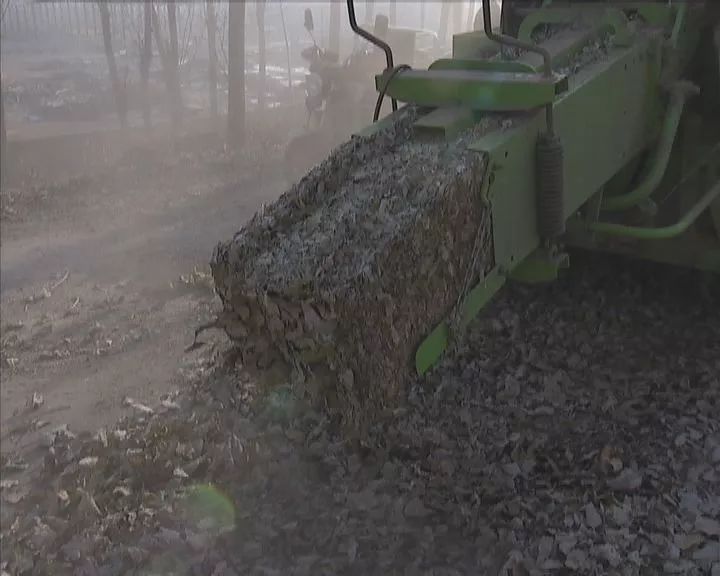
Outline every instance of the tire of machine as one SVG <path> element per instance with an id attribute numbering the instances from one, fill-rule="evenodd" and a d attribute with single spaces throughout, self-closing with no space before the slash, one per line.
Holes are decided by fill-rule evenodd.
<path id="1" fill-rule="evenodd" d="M 564 182 L 564 153 L 560 139 L 556 136 L 548 134 L 542 134 L 538 139 L 536 146 L 537 189 L 537 223 L 539 236 L 544 239 L 553 239 L 565 233 L 565 223 L 563 202 Z"/>

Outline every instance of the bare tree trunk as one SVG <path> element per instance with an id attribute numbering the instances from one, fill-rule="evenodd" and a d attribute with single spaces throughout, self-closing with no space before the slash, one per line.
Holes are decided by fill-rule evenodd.
<path id="1" fill-rule="evenodd" d="M 142 44 L 140 66 L 140 73 L 142 88 L 143 110 L 143 120 L 145 128 L 150 128 L 151 124 L 151 109 L 149 89 L 149 73 L 152 57 L 152 0 L 145 0 L 144 7 L 144 32 Z"/>
<path id="2" fill-rule="evenodd" d="M 110 13 L 108 4 L 101 0 L 97 3 L 100 11 L 104 47 L 112 89 L 118 115 L 122 126 L 126 126 L 127 116 L 127 106 L 124 88 L 120 81 L 118 73 L 112 45 L 112 39 Z"/>
<path id="3" fill-rule="evenodd" d="M 283 4 L 281 0 L 279 4 L 280 8 L 280 12 L 285 45 L 286 51 L 287 65 L 288 77 L 288 89 L 292 91 L 292 71 L 290 53 L 289 43 L 287 33 Z"/>
<path id="4" fill-rule="evenodd" d="M 179 65 L 178 30 L 177 25 L 176 8 L 174 0 L 167 1 L 167 11 L 169 32 L 170 46 L 169 60 L 170 68 L 170 77 L 172 84 L 171 102 L 174 121 L 180 123 L 182 120 L 182 103 L 180 86 Z"/>
<path id="5" fill-rule="evenodd" d="M 0 183 L 4 184 L 6 177 L 7 161 L 6 163 L 7 149 L 7 138 L 5 117 L 4 108 L 4 101 L 2 97 L 2 90 L 0 87 L 0 139 L 1 137 L 0 146 Z"/>
<path id="6" fill-rule="evenodd" d="M 390 0 L 389 15 L 389 22 L 391 26 L 396 26 L 397 20 L 397 5 L 396 0 Z"/>
<path id="7" fill-rule="evenodd" d="M 170 114 L 173 126 L 178 126 L 181 120 L 182 105 L 180 91 L 177 60 L 173 60 L 172 52 L 172 48 L 166 44 L 163 36 L 157 11 L 153 7 L 152 14 L 152 21 L 156 44 L 161 61 L 166 88 L 168 93 Z"/>
<path id="8" fill-rule="evenodd" d="M 218 110 L 217 85 L 217 64 L 216 31 L 217 22 L 215 10 L 214 0 L 207 0 L 206 5 L 206 16 L 208 43 L 209 65 L 208 73 L 210 109 L 213 116 L 217 116 Z"/>
<path id="9" fill-rule="evenodd" d="M 265 16 L 266 0 L 256 0 L 256 16 L 258 32 L 258 63 L 259 67 L 258 84 L 258 106 L 260 110 L 265 110 L 266 90 L 266 43 Z"/>
<path id="10" fill-rule="evenodd" d="M 228 25 L 228 144 L 237 150 L 244 142 L 245 122 L 245 0 L 234 1 L 230 0 L 229 4 Z"/>
<path id="11" fill-rule="evenodd" d="M 340 36 L 341 14 L 341 4 L 338 2 L 332 2 L 330 6 L 330 20 L 329 24 L 330 28 L 329 35 L 329 51 L 339 56 L 340 50 Z"/>

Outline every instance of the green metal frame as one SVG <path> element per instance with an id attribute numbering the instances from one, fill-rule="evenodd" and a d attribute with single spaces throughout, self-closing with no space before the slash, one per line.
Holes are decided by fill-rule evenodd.
<path id="1" fill-rule="evenodd" d="M 412 103 L 421 106 L 435 107 L 446 106 L 462 106 L 473 110 L 492 111 L 517 111 L 540 107 L 553 101 L 557 94 L 563 91 L 566 84 L 564 77 L 545 78 L 533 73 L 509 72 L 502 71 L 433 69 L 426 71 L 405 71 L 398 74 L 389 82 L 386 91 L 387 96 L 401 102 Z M 376 76 L 376 86 L 379 91 L 386 83 L 386 74 Z"/>
<path id="2" fill-rule="evenodd" d="M 660 77 L 657 59 L 662 38 L 660 34 L 639 39 L 630 47 L 613 49 L 607 59 L 586 67 L 570 80 L 569 89 L 554 102 L 555 128 L 563 143 L 565 151 L 565 172 L 564 213 L 566 218 L 573 214 L 623 166 L 648 146 L 657 129 L 656 100 L 661 98 Z M 544 258 L 537 251 L 540 244 L 536 220 L 535 142 L 545 128 L 545 116 L 540 112 L 528 112 L 512 129 L 491 132 L 468 147 L 488 156 L 487 189 L 484 193 L 491 204 L 496 269 L 494 273 L 500 278 L 514 277 L 529 281 L 551 280 L 565 263 L 560 259 L 556 262 Z M 441 355 L 448 345 L 447 326 L 444 322 L 421 344 L 416 355 L 416 369 L 422 375 Z M 502 284 L 484 281 L 470 292 L 478 301 L 485 303 Z M 477 313 L 482 307 L 472 306 L 468 311 Z"/>
<path id="3" fill-rule="evenodd" d="M 485 112 L 514 111 L 510 128 L 492 131 L 468 146 L 487 157 L 487 170 L 480 193 L 491 210 L 495 266 L 486 278 L 473 287 L 460 305 L 460 329 L 468 324 L 508 279 L 535 282 L 551 281 L 569 262 L 559 246 L 541 242 L 536 223 L 536 143 L 547 128 L 547 118 L 541 107 L 551 102 L 554 129 L 564 148 L 563 216 L 569 224 L 565 241 L 577 246 L 619 250 L 631 240 L 630 254 L 720 271 L 720 233 L 699 240 L 689 233 L 705 213 L 720 221 L 720 176 L 711 176 L 698 195 L 678 183 L 670 192 L 693 202 L 669 224 L 646 226 L 627 222 L 626 211 L 642 205 L 653 206 L 659 191 L 684 177 L 686 166 L 673 169 L 678 129 L 684 123 L 685 102 L 697 90 L 680 77 L 698 41 L 702 9 L 660 2 L 613 2 L 603 6 L 543 7 L 526 18 L 520 29 L 519 38 L 528 40 L 538 24 L 569 21 L 581 13 L 587 25 L 582 29 L 567 29 L 542 44 L 550 52 L 554 68 L 567 65 L 586 45 L 609 33 L 613 37 L 607 56 L 586 65 L 572 77 L 542 78 L 539 55 L 528 53 L 513 61 L 480 59 L 500 52 L 481 31 L 454 36 L 452 59 L 440 59 L 426 71 L 400 71 L 386 84 L 386 74 L 376 77 L 377 88 L 386 87 L 386 96 L 432 109 L 416 121 L 415 129 L 449 137 L 480 120 Z M 420 375 L 430 369 L 453 339 L 448 321 L 441 322 L 419 346 L 414 362 Z M 638 35 L 622 9 L 633 10 L 656 27 Z M 653 152 L 640 183 L 627 191 L 646 153 Z M 611 211 L 617 218 L 604 222 L 602 215 Z M 623 243 L 608 242 L 619 235 Z M 692 180 L 693 191 L 701 185 Z"/>

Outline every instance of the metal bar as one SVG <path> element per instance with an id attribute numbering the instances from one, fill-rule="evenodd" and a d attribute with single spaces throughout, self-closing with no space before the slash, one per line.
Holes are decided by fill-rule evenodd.
<path id="1" fill-rule="evenodd" d="M 504 61 L 500 60 L 496 61 L 476 59 L 472 58 L 442 58 L 435 61 L 427 68 L 430 70 L 474 70 L 496 72 L 506 72 L 533 74 L 537 71 L 529 64 L 516 61 Z"/>
<path id="2" fill-rule="evenodd" d="M 487 72 L 476 70 L 431 70 L 427 71 L 407 71 L 388 84 L 385 75 L 376 76 L 376 86 L 379 90 L 386 84 L 387 95 L 400 101 L 413 103 L 422 106 L 466 106 L 474 110 L 497 111 L 511 111 L 526 110 L 541 107 L 553 101 L 555 97 L 564 87 L 562 80 L 546 79 L 535 74 L 496 72 Z"/>
<path id="3" fill-rule="evenodd" d="M 384 51 L 386 58 L 387 69 L 391 71 L 394 67 L 393 55 L 390 46 L 385 42 L 369 32 L 360 27 L 357 23 L 354 7 L 354 0 L 347 0 L 348 14 L 351 28 L 353 32 L 380 48 Z M 391 99 L 393 112 L 397 110 L 397 103 L 395 99 Z"/>
<path id="4" fill-rule="evenodd" d="M 546 78 L 552 77 L 552 64 L 550 52 L 539 46 L 533 44 L 520 41 L 513 37 L 501 34 L 497 34 L 492 31 L 490 0 L 482 0 L 483 20 L 484 29 L 486 36 L 502 45 L 508 45 L 531 52 L 539 53 L 542 56 L 544 65 L 544 74 Z M 545 108 L 547 129 L 548 135 L 554 135 L 554 130 L 553 107 L 552 103 L 548 103 Z"/>
<path id="5" fill-rule="evenodd" d="M 461 328 L 465 328 L 505 283 L 506 277 L 499 272 L 498 268 L 495 268 L 469 292 L 462 305 L 461 316 Z M 449 323 L 445 321 L 438 325 L 427 337 L 418 348 L 415 358 L 415 366 L 418 374 L 423 375 L 435 364 L 449 344 L 451 336 Z"/>
<path id="6" fill-rule="evenodd" d="M 484 32 L 488 38 L 502 45 L 510 46 L 524 50 L 537 53 L 542 56 L 544 64 L 544 74 L 547 78 L 552 76 L 552 68 L 551 55 L 546 49 L 531 43 L 521 41 L 513 37 L 493 32 L 492 27 L 490 5 L 489 0 L 482 0 L 483 18 Z"/>
<path id="7" fill-rule="evenodd" d="M 687 18 L 687 7 L 686 3 L 682 2 L 679 5 L 669 43 L 672 48 L 677 49 L 679 44 L 680 37 Z"/>
<path id="8" fill-rule="evenodd" d="M 670 103 L 663 125 L 659 142 L 649 171 L 639 186 L 627 194 L 607 197 L 603 200 L 602 211 L 620 211 L 629 209 L 651 196 L 661 182 L 666 170 L 686 101 L 689 95 L 697 93 L 698 89 L 688 82 L 678 82 L 672 87 Z"/>
<path id="9" fill-rule="evenodd" d="M 387 68 L 390 69 L 394 67 L 393 56 L 391 48 L 387 43 L 360 27 L 357 23 L 354 7 L 354 0 L 347 0 L 348 14 L 351 28 L 353 32 L 360 36 L 374 45 L 382 49 L 385 52 Z"/>
<path id="10" fill-rule="evenodd" d="M 720 180 L 677 222 L 669 226 L 653 228 L 639 227 L 606 222 L 598 222 L 587 224 L 588 229 L 593 232 L 609 235 L 648 240 L 658 240 L 674 238 L 685 232 L 710 205 L 716 198 L 720 197 Z"/>

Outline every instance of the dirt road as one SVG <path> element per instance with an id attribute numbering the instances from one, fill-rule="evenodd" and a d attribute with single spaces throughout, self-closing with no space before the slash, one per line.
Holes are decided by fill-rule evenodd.
<path id="1" fill-rule="evenodd" d="M 126 398 L 152 404 L 177 383 L 177 374 L 191 354 L 184 354 L 196 326 L 212 317 L 213 297 L 211 286 L 203 272 L 215 243 L 231 234 L 266 201 L 274 199 L 284 185 L 251 154 L 230 160 L 219 144 L 214 147 L 192 142 L 160 152 L 149 148 L 132 150 L 121 162 L 78 177 L 49 184 L 35 181 L 4 190 L 2 200 L 1 348 L 2 374 L 2 453 L 29 445 L 55 427 L 66 424 L 73 430 L 92 430 L 115 421 L 128 408 Z M 272 152 L 265 151 L 265 160 L 272 161 Z"/>

